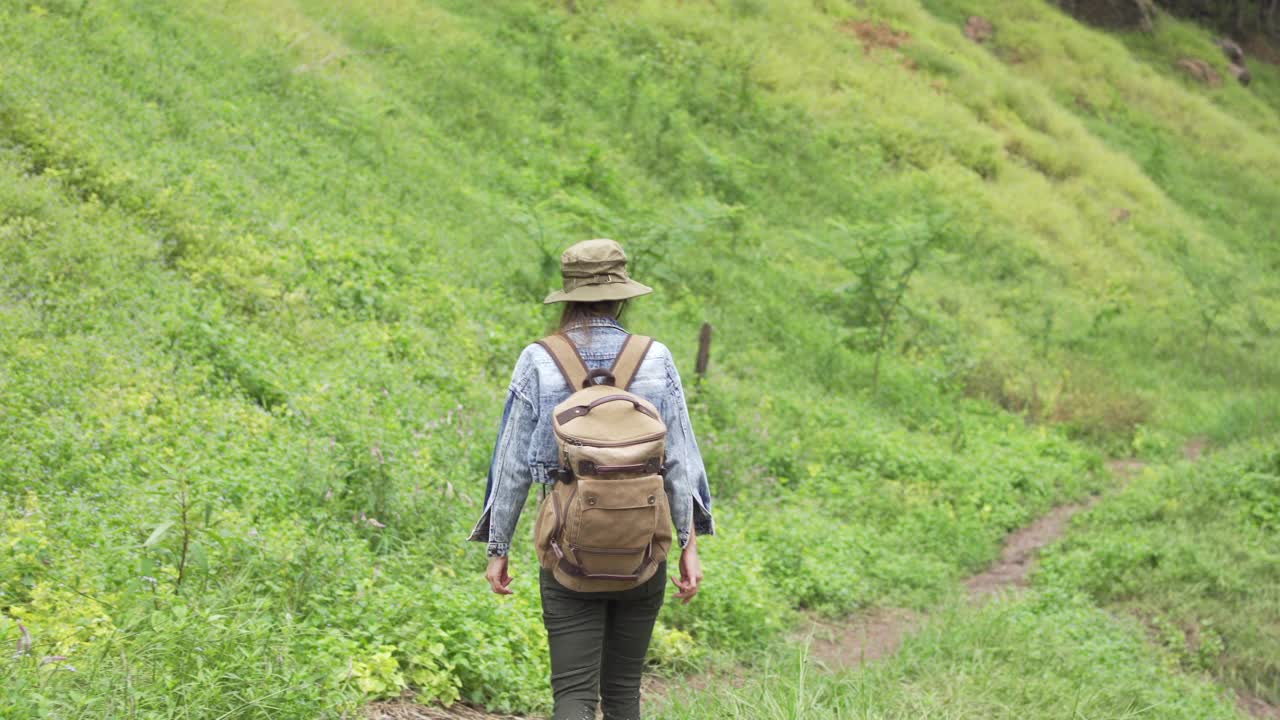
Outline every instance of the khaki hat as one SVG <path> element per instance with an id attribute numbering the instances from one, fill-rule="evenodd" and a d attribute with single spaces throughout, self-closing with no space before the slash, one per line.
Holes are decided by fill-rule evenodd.
<path id="1" fill-rule="evenodd" d="M 651 293 L 652 288 L 631 280 L 626 271 L 627 258 L 621 246 L 615 241 L 608 239 L 594 239 L 577 243 L 565 250 L 561 257 L 561 269 L 564 289 L 549 294 L 544 300 L 544 304 L 559 302 L 588 302 L 627 299 Z"/>

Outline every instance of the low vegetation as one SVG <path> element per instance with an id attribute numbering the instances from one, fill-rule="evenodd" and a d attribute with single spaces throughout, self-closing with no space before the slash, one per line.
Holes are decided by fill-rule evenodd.
<path id="1" fill-rule="evenodd" d="M 654 707 L 659 718 L 907 718 L 936 716 L 954 718 L 1103 717 L 1220 718 L 1249 717 L 1221 684 L 1275 706 L 1278 694 L 1277 590 L 1276 510 L 1280 507 L 1280 473 L 1274 441 L 1234 446 L 1196 464 L 1149 468 L 1078 516 L 1066 538 L 1046 552 L 1026 594 L 1006 594 L 988 602 L 944 604 L 888 658 L 866 666 L 825 666 L 809 659 L 807 642 L 769 656 L 744 683 L 715 683 L 706 688 L 677 688 Z"/>
<path id="2" fill-rule="evenodd" d="M 1167 671 L 1174 658 L 1163 651 L 1153 652 L 1138 624 L 1119 620 L 1071 595 L 1050 592 L 996 601 L 980 606 L 958 605 L 939 613 L 926 627 L 910 637 L 893 656 L 863 668 L 830 671 L 809 662 L 802 650 L 777 656 L 741 687 L 726 686 L 687 695 L 677 692 L 670 703 L 656 707 L 659 720 L 699 720 L 712 717 L 751 720 L 841 720 L 857 718 L 952 718 L 956 720 L 1020 720 L 1025 718 L 1090 717 L 1120 718 L 1139 717 L 1220 720 L 1241 718 L 1230 699 L 1205 680 Z"/>
<path id="3" fill-rule="evenodd" d="M 545 708 L 547 671 L 531 549 L 518 547 L 515 596 L 492 598 L 480 578 L 484 548 L 461 542 L 477 513 L 509 366 L 549 326 L 538 300 L 555 283 L 559 249 L 590 235 L 620 239 L 655 294 L 628 307 L 627 323 L 671 346 L 687 376 L 693 421 L 712 476 L 721 535 L 702 544 L 710 582 L 696 603 L 663 611 L 653 661 L 668 670 L 724 653 L 746 657 L 775 646 L 801 610 L 840 615 L 873 605 L 927 606 L 955 594 L 955 580 L 990 561 L 1001 537 L 1057 503 L 1104 488 L 1105 453 L 1171 457 L 1184 434 L 1206 432 L 1216 442 L 1264 436 L 1280 417 L 1277 250 L 1269 233 L 1280 219 L 1280 73 L 1259 66 L 1249 89 L 1204 89 L 1176 74 L 1176 55 L 1215 55 L 1207 31 L 1165 17 L 1153 37 L 1114 37 L 1080 26 L 1047 3 L 738 0 L 722 2 L 332 2 L 331 0 L 0 4 L 0 717 L 349 717 L 364 702 L 408 693 L 427 703 L 465 700 L 503 711 Z M 921 637 L 922 667 L 942 668 L 1008 614 L 1010 642 L 1067 623 L 1141 654 L 1140 634 L 1073 600 L 1043 599 L 959 615 L 972 633 Z M 1098 692 L 1099 713 L 1141 685 L 1150 701 L 1184 690 L 1192 713 L 1216 707 L 1213 692 L 1138 660 Z M 823 696 L 795 695 L 823 707 L 903 707 L 941 701 L 924 676 L 880 706 L 834 705 L 853 680 L 822 679 Z M 711 370 L 700 382 L 690 373 L 698 326 L 715 325 Z M 986 46 L 962 33 L 965 13 L 992 17 L 996 38 Z M 908 660 L 894 662 L 879 681 L 901 686 Z"/>
<path id="4" fill-rule="evenodd" d="M 1074 532 L 1048 554 L 1037 581 L 1041 585 L 1087 596 L 1102 605 L 1140 619 L 1155 640 L 1188 672 L 1206 672 L 1234 687 L 1280 706 L 1280 535 L 1280 455 L 1274 441 L 1233 448 L 1199 464 L 1145 473 L 1077 522 Z"/>

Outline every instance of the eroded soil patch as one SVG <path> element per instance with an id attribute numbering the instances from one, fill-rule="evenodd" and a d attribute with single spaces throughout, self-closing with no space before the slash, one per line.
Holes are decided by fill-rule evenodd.
<path id="1" fill-rule="evenodd" d="M 905 634 L 919 627 L 922 619 L 918 613 L 902 609 L 889 608 L 874 610 L 862 615 L 838 622 L 813 621 L 812 640 L 810 646 L 810 658 L 832 667 L 854 667 L 886 657 L 897 651 Z"/>
<path id="2" fill-rule="evenodd" d="M 365 717 L 371 720 L 523 720 L 517 716 L 493 714 L 460 704 L 447 708 L 419 704 L 410 699 L 374 702 L 365 708 Z"/>
<path id="3" fill-rule="evenodd" d="M 898 49 L 912 38 L 908 33 L 894 30 L 891 26 L 883 22 L 859 21 L 849 20 L 838 26 L 841 31 L 858 39 L 863 46 L 864 54 L 870 55 L 873 50 L 881 48 Z"/>
<path id="4" fill-rule="evenodd" d="M 1261 698 L 1243 691 L 1237 691 L 1237 704 L 1243 711 L 1252 716 L 1264 720 L 1280 720 L 1280 707 L 1267 702 Z"/>

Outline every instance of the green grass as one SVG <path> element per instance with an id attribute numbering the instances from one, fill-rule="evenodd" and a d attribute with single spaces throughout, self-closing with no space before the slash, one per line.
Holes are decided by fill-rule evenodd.
<path id="1" fill-rule="evenodd" d="M 909 636 L 896 654 L 858 670 L 832 670 L 811 662 L 802 648 L 770 659 L 739 688 L 728 682 L 700 692 L 674 691 L 670 700 L 656 705 L 654 716 L 660 720 L 692 720 L 711 717 L 768 720 L 884 718 L 995 719 L 1052 718 L 1118 718 L 1217 719 L 1242 717 L 1225 694 L 1204 680 L 1169 672 L 1173 656 L 1152 651 L 1137 623 L 1119 620 L 1066 594 L 1033 594 L 1026 598 L 997 600 L 978 608 L 958 605 L 941 612 L 921 630 Z"/>
<path id="2" fill-rule="evenodd" d="M 1260 68 L 1254 88 L 1208 92 L 1179 80 L 1158 56 L 1208 37 L 1184 24 L 1165 23 L 1153 41 L 1106 37 L 1037 4 L 770 1 L 721 3 L 476 2 L 48 2 L 0 6 L 0 447 L 0 645 L 17 646 L 19 618 L 34 640 L 32 657 L 0 667 L 0 715 L 7 717 L 332 717 L 411 685 L 424 700 L 467 699 L 500 709 L 544 708 L 546 663 L 529 548 L 517 548 L 515 598 L 491 599 L 479 578 L 483 549 L 460 542 L 477 511 L 504 386 L 517 351 L 549 325 L 538 300 L 555 282 L 558 250 L 583 237 L 615 236 L 633 253 L 635 275 L 659 290 L 627 310 L 632 327 L 666 341 L 687 373 L 701 322 L 715 324 L 712 374 L 689 395 L 724 534 L 703 544 L 710 584 L 696 604 L 664 613 L 658 663 L 683 667 L 707 652 L 761 653 L 807 608 L 837 615 L 878 603 L 926 607 L 955 593 L 955 580 L 991 559 L 1002 535 L 1058 502 L 1099 488 L 1102 451 L 1169 455 L 1191 431 L 1225 440 L 1263 434 L 1279 415 L 1273 238 L 1280 191 L 1264 178 L 1275 163 L 1277 76 Z M 877 391 L 849 261 L 857 244 L 923 240 L 931 254 L 912 284 Z M 958 20 L 977 9 L 996 16 L 1001 32 L 994 51 L 968 42 Z M 864 48 L 851 21 L 883 22 L 911 36 L 900 48 Z M 815 555 L 814 515 L 831 518 Z"/>
<path id="3" fill-rule="evenodd" d="M 922 630 L 910 632 L 899 652 L 859 669 L 828 667 L 811 662 L 803 646 L 756 661 L 742 683 L 712 683 L 701 689 L 679 688 L 654 706 L 658 718 L 977 718 L 1094 717 L 1207 718 L 1246 717 L 1216 681 L 1275 703 L 1280 697 L 1280 625 L 1277 524 L 1280 519 L 1280 460 L 1273 440 L 1237 445 L 1200 462 L 1150 468 L 1074 520 L 1067 537 L 1046 551 L 1034 576 L 1034 590 L 977 607 L 956 603 L 934 610 Z"/>
<path id="4" fill-rule="evenodd" d="M 1280 540 L 1280 459 L 1273 441 L 1231 449 L 1193 466 L 1148 472 L 1135 479 L 1122 491 L 1076 521 L 1070 536 L 1050 551 L 1036 580 L 1039 585 L 1086 594 L 1101 604 L 1140 618 L 1158 643 L 1165 645 L 1186 669 L 1208 671 L 1227 684 L 1249 691 L 1274 703 L 1280 701 Z"/>

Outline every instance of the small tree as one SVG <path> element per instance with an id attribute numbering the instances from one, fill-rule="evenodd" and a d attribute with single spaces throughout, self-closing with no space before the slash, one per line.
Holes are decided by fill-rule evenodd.
<path id="1" fill-rule="evenodd" d="M 937 213 L 903 222 L 854 228 L 838 223 L 835 227 L 851 239 L 852 253 L 840 258 L 840 264 L 854 276 L 854 281 L 838 289 L 841 310 L 847 323 L 853 330 L 849 340 L 854 344 L 873 353 L 872 393 L 878 392 L 882 357 L 895 335 L 900 317 L 909 311 L 906 299 L 913 277 L 929 260 L 944 239 L 947 215 Z"/>
<path id="2" fill-rule="evenodd" d="M 1227 271 L 1221 270 L 1206 260 L 1196 258 L 1185 251 L 1176 260 L 1190 287 L 1201 326 L 1200 351 L 1202 359 L 1208 351 L 1210 341 L 1216 336 L 1227 335 L 1221 321 L 1237 305 L 1237 300 L 1233 276 Z"/>

